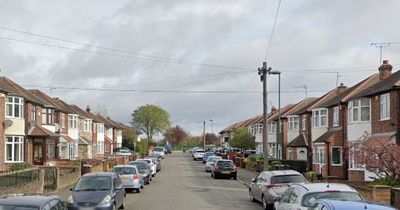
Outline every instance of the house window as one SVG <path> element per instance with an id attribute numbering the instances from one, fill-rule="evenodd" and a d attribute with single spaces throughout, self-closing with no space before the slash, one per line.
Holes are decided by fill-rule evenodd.
<path id="1" fill-rule="evenodd" d="M 6 158 L 5 162 L 23 162 L 23 154 L 24 156 L 23 147 L 23 137 L 21 136 L 7 136 L 6 138 L 5 147 L 6 151 L 5 152 Z"/>
<path id="2" fill-rule="evenodd" d="M 289 125 L 289 131 L 291 131 L 298 130 L 299 128 L 299 117 L 297 116 L 291 116 L 293 117 L 288 117 Z"/>
<path id="3" fill-rule="evenodd" d="M 61 113 L 61 119 L 60 124 L 62 128 L 65 128 L 65 114 L 63 113 Z"/>
<path id="4" fill-rule="evenodd" d="M 104 152 L 109 152 L 109 146 L 110 145 L 106 144 L 104 150 Z"/>
<path id="5" fill-rule="evenodd" d="M 337 106 L 335 107 L 333 107 L 333 126 L 339 126 L 339 107 Z"/>
<path id="6" fill-rule="evenodd" d="M 312 111 L 312 115 L 313 115 L 312 119 L 313 127 L 326 127 L 327 125 L 327 109 L 323 108 L 325 109 L 316 109 Z"/>
<path id="7" fill-rule="evenodd" d="M 42 108 L 42 113 L 41 117 L 42 119 L 42 124 L 46 124 L 48 125 L 53 124 L 53 110 L 51 109 L 46 108 Z"/>
<path id="8" fill-rule="evenodd" d="M 91 132 L 92 130 L 92 120 L 88 119 L 85 119 L 84 122 L 84 131 L 87 132 Z"/>
<path id="9" fill-rule="evenodd" d="M 78 116 L 76 115 L 68 115 L 68 125 L 70 129 L 77 129 Z"/>
<path id="10" fill-rule="evenodd" d="M 319 164 L 324 164 L 325 162 L 325 148 L 323 147 L 316 147 L 316 163 Z"/>
<path id="11" fill-rule="evenodd" d="M 390 119 L 390 95 L 389 93 L 380 96 L 380 118 L 381 120 L 385 120 Z"/>
<path id="12" fill-rule="evenodd" d="M 368 98 L 364 99 L 361 99 L 350 101 L 348 105 L 348 116 L 349 116 L 348 120 L 350 123 L 353 122 L 366 122 L 370 121 L 370 99 Z"/>
<path id="13" fill-rule="evenodd" d="M 110 129 L 107 129 L 107 136 L 112 137 L 112 128 L 108 128 Z M 254 128 L 253 127 L 253 129 L 254 129 Z"/>
<path id="14" fill-rule="evenodd" d="M 307 129 L 307 125 L 306 116 L 305 114 L 303 117 L 302 115 L 302 130 L 306 130 Z"/>
<path id="15" fill-rule="evenodd" d="M 262 124 L 258 124 L 257 128 L 258 126 L 258 133 L 261 134 L 262 134 L 263 130 L 263 125 Z"/>
<path id="16" fill-rule="evenodd" d="M 227 143 L 229 141 L 229 137 L 224 137 L 224 143 Z"/>
<path id="17" fill-rule="evenodd" d="M 272 134 L 276 133 L 276 123 L 274 122 L 269 122 L 268 125 L 268 133 Z"/>
<path id="18" fill-rule="evenodd" d="M 11 96 L 7 96 L 6 103 L 6 116 L 8 117 L 23 118 L 23 98 Z"/>
<path id="19" fill-rule="evenodd" d="M 36 123 L 36 106 L 32 106 L 31 113 L 31 123 L 34 124 Z"/>
<path id="20" fill-rule="evenodd" d="M 98 125 L 97 123 L 97 132 L 100 133 L 104 133 L 104 124 L 99 123 Z"/>
<path id="21" fill-rule="evenodd" d="M 341 148 L 339 147 L 332 147 L 331 150 L 331 161 L 332 165 L 341 165 L 342 163 L 342 159 Z"/>

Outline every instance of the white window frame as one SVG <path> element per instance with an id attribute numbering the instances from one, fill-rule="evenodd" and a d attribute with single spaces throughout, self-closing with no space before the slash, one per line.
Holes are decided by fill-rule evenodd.
<path id="1" fill-rule="evenodd" d="M 78 127 L 78 115 L 68 115 L 68 128 L 71 129 L 77 129 Z"/>
<path id="2" fill-rule="evenodd" d="M 332 108 L 333 126 L 339 126 L 339 106 L 336 106 Z"/>
<path id="3" fill-rule="evenodd" d="M 350 101 L 349 100 L 348 107 L 348 122 L 351 123 L 370 122 L 371 120 L 371 102 L 370 98 L 361 98 L 363 99 L 358 99 Z M 362 109 L 364 108 L 368 108 L 369 110 L 369 119 L 367 120 L 362 120 Z M 365 102 L 368 101 L 368 105 L 363 105 L 362 102 Z M 357 115 L 357 120 L 354 116 L 355 112 Z M 355 105 L 356 104 L 358 105 Z"/>
<path id="4" fill-rule="evenodd" d="M 6 136 L 5 139 L 5 163 L 19 163 L 24 162 L 24 137 L 22 136 Z M 19 159 L 17 162 L 15 159 L 15 151 L 16 145 L 18 145 L 20 149 L 19 158 Z M 10 145 L 11 145 L 11 154 L 12 152 L 11 160 L 8 160 L 7 153 L 7 146 Z M 8 138 L 10 138 L 13 140 L 10 142 L 8 142 Z"/>
<path id="5" fill-rule="evenodd" d="M 104 124 L 100 123 L 98 123 L 97 126 L 97 133 L 104 133 Z"/>
<path id="6" fill-rule="evenodd" d="M 325 165 L 325 146 L 316 146 L 316 164 Z"/>
<path id="7" fill-rule="evenodd" d="M 388 93 L 380 96 L 380 120 L 386 120 L 390 119 L 390 93 Z"/>
<path id="8" fill-rule="evenodd" d="M 321 109 L 316 109 L 312 110 L 312 126 L 315 127 L 328 127 L 328 110 L 325 108 L 319 108 Z M 324 112 L 325 112 L 325 114 L 321 113 Z M 322 123 L 323 122 L 325 123 Z"/>
<path id="9" fill-rule="evenodd" d="M 24 100 L 22 97 L 12 96 L 7 96 L 6 99 L 6 107 L 5 116 L 9 118 L 24 118 Z M 18 105 L 19 116 L 16 116 L 15 111 L 15 110 L 17 107 Z M 8 115 L 9 110 L 8 112 L 10 105 L 11 107 L 11 115 Z M 19 102 L 15 102 L 17 98 L 18 100 L 19 98 Z M 11 99 L 11 101 L 8 100 Z"/>
<path id="10" fill-rule="evenodd" d="M 268 130 L 268 134 L 275 134 L 276 132 L 276 122 L 268 122 L 268 128 L 267 126 Z"/>
<path id="11" fill-rule="evenodd" d="M 91 127 L 92 121 L 91 119 L 85 119 L 84 122 L 84 131 L 87 132 L 91 132 L 92 130 L 92 125 Z"/>
<path id="12" fill-rule="evenodd" d="M 331 161 L 331 165 L 334 166 L 342 166 L 343 162 L 342 152 L 342 148 L 339 146 L 332 146 L 330 149 L 331 159 L 330 157 Z M 333 163 L 333 149 L 339 149 L 340 163 L 341 164 L 337 164 Z"/>
<path id="13" fill-rule="evenodd" d="M 258 131 L 259 132 L 257 133 L 262 134 L 263 130 L 263 124 L 259 124 L 257 125 Z"/>
<path id="14" fill-rule="evenodd" d="M 295 131 L 299 129 L 299 116 L 288 116 L 288 130 L 291 131 Z"/>
<path id="15" fill-rule="evenodd" d="M 307 130 L 307 120 L 306 115 L 303 115 L 302 118 L 302 128 L 303 132 L 305 130 Z"/>

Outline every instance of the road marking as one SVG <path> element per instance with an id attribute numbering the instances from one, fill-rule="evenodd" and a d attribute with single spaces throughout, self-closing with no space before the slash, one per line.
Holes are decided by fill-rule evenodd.
<path id="1" fill-rule="evenodd" d="M 239 188 L 220 187 L 212 186 L 206 186 L 208 187 L 202 186 L 189 186 L 188 188 L 191 190 L 195 191 L 210 190 L 221 190 L 232 191 L 245 192 L 249 191 L 247 189 Z"/>

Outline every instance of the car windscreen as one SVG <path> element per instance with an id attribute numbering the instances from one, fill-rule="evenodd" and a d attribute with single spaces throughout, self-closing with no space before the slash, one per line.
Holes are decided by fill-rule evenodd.
<path id="1" fill-rule="evenodd" d="M 8 205 L 0 205 L 0 210 L 39 210 L 39 208 L 35 207 L 24 206 Z"/>
<path id="2" fill-rule="evenodd" d="M 309 207 L 311 207 L 316 201 L 321 199 L 334 200 L 353 201 L 361 201 L 363 200 L 358 193 L 354 192 L 346 192 L 328 191 L 326 192 L 317 192 L 309 193 L 304 195 L 302 201 L 302 206 Z"/>
<path id="3" fill-rule="evenodd" d="M 83 176 L 77 183 L 74 189 L 76 191 L 87 191 L 106 190 L 110 190 L 112 185 L 111 184 L 111 177 L 109 176 Z"/>
<path id="4" fill-rule="evenodd" d="M 194 153 L 204 153 L 206 151 L 202 150 L 198 150 Z"/>
<path id="5" fill-rule="evenodd" d="M 208 152 L 204 154 L 206 155 L 204 156 L 210 156 L 215 154 L 212 152 Z"/>
<path id="6" fill-rule="evenodd" d="M 294 174 L 292 175 L 284 175 L 272 176 L 271 179 L 271 184 L 286 183 L 301 183 L 305 181 L 304 177 L 302 175 Z"/>
<path id="7" fill-rule="evenodd" d="M 210 162 L 214 162 L 219 159 L 220 159 L 222 158 L 218 157 L 213 156 L 215 157 L 211 156 L 209 157 L 208 157 L 207 161 Z"/>
<path id="8" fill-rule="evenodd" d="M 160 152 L 164 151 L 164 148 L 154 148 L 154 151 Z"/>
<path id="9" fill-rule="evenodd" d="M 131 167 L 115 167 L 113 170 L 113 172 L 117 173 L 121 175 L 130 174 L 135 174 L 137 173 L 135 168 Z"/>

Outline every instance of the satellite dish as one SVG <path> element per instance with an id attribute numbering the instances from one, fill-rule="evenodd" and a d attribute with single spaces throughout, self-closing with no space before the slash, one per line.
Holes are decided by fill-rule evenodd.
<path id="1" fill-rule="evenodd" d="M 61 128 L 60 124 L 56 123 L 54 124 L 55 126 L 55 132 L 58 132 Z"/>
<path id="2" fill-rule="evenodd" d="M 6 119 L 3 123 L 5 127 L 6 128 L 7 128 L 13 125 L 13 121 L 8 119 Z"/>

